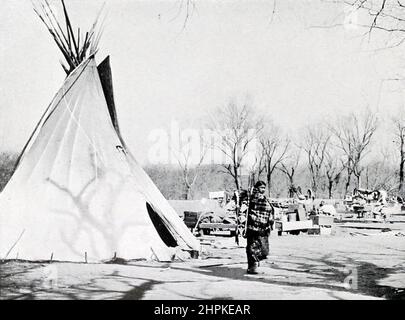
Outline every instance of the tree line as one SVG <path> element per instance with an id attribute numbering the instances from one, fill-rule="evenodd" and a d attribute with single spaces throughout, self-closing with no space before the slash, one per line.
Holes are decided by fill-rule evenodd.
<path id="1" fill-rule="evenodd" d="M 301 128 L 290 128 L 288 133 L 264 112 L 258 110 L 247 102 L 238 104 L 233 99 L 226 106 L 217 108 L 208 116 L 207 127 L 216 133 L 219 138 L 213 143 L 209 141 L 207 148 L 214 148 L 223 153 L 226 161 L 219 166 L 215 179 L 220 179 L 221 173 L 231 179 L 233 185 L 225 187 L 228 191 L 250 189 L 259 178 L 267 182 L 269 197 L 292 197 L 299 188 L 311 189 L 317 197 L 330 198 L 341 198 L 351 193 L 354 188 L 384 189 L 393 194 L 404 196 L 405 132 L 405 119 L 401 113 L 389 119 L 379 118 L 378 113 L 366 107 L 363 111 L 332 116 L 328 119 L 308 124 Z M 192 190 L 199 174 L 203 174 L 207 180 L 206 173 L 200 173 L 201 161 L 194 168 L 186 157 L 183 162 L 179 162 L 179 173 L 183 177 L 184 189 L 183 199 L 192 199 Z M 390 129 L 385 134 L 389 139 L 389 144 L 385 143 L 375 134 L 384 122 Z M 251 154 L 250 144 L 256 144 L 255 155 Z M 284 186 L 280 193 L 280 185 Z M 254 128 L 254 135 L 250 134 Z M 201 190 L 195 190 L 198 194 Z"/>
<path id="2" fill-rule="evenodd" d="M 404 196 L 405 134 L 405 118 L 403 112 L 390 119 L 380 119 L 377 113 L 367 108 L 360 112 L 338 115 L 297 128 L 282 129 L 266 112 L 260 111 L 249 102 L 238 103 L 231 99 L 227 105 L 217 108 L 206 117 L 205 126 L 221 137 L 204 145 L 196 162 L 192 163 L 189 148 L 182 148 L 177 157 L 179 165 L 146 165 L 145 169 L 162 192 L 168 199 L 200 199 L 208 196 L 209 191 L 225 190 L 231 193 L 236 190 L 250 189 L 258 179 L 266 181 L 269 196 L 275 198 L 293 196 L 300 187 L 303 192 L 310 188 L 317 198 L 342 198 L 355 188 L 382 189 L 396 195 Z M 3 152 L 0 156 L 0 190 L 2 190 L 13 173 L 17 155 Z M 224 154 L 225 163 L 204 163 L 204 158 L 211 147 Z M 384 122 L 389 129 L 386 133 L 389 143 L 382 143 L 376 133 Z M 250 144 L 255 144 L 255 148 L 250 148 Z"/>

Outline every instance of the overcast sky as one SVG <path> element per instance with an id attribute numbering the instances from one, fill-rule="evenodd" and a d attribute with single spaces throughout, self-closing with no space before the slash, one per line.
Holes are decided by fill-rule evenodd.
<path id="1" fill-rule="evenodd" d="M 109 53 L 111 59 L 117 110 L 124 138 L 131 150 L 142 163 L 146 163 L 151 131 L 158 129 L 167 129 L 174 120 L 184 127 L 196 126 L 208 110 L 224 105 L 232 98 L 242 98 L 248 95 L 256 106 L 273 115 L 276 121 L 288 130 L 316 119 L 327 119 L 338 112 L 345 113 L 366 107 L 392 114 L 403 102 L 401 82 L 380 80 L 399 76 L 402 71 L 403 64 L 400 59 L 402 48 L 374 51 L 385 43 L 383 36 L 373 35 L 370 41 L 361 35 L 364 31 L 350 25 L 349 12 L 344 6 L 321 1 L 278 1 L 273 15 L 273 1 L 195 1 L 196 8 L 183 29 L 185 10 L 180 1 L 139 1 L 105 0 L 108 15 L 97 58 L 99 62 Z M 31 1 L 2 0 L 0 17 L 0 150 L 20 151 L 42 113 L 62 83 L 65 75 L 58 62 L 62 57 L 47 31 L 33 12 Z M 74 26 L 86 27 L 92 22 L 101 6 L 101 1 L 66 0 Z M 316 27 L 343 24 L 333 28 Z"/>

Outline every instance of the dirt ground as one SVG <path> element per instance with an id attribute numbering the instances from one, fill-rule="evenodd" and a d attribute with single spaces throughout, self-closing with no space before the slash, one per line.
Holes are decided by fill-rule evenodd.
<path id="1" fill-rule="evenodd" d="M 176 300 L 195 299 L 241 299 L 245 300 L 264 299 L 405 299 L 405 224 L 396 224 L 392 231 L 386 232 L 335 226 L 332 235 L 288 235 L 278 236 L 274 232 L 270 237 L 271 254 L 267 260 L 262 262 L 260 267 L 262 275 L 246 275 L 245 238 L 236 246 L 234 238 L 223 236 L 213 236 L 205 237 L 203 252 L 199 259 L 190 259 L 168 263 L 137 261 L 118 264 L 42 263 L 8 261 L 0 264 L 0 299 L 172 299 Z"/>

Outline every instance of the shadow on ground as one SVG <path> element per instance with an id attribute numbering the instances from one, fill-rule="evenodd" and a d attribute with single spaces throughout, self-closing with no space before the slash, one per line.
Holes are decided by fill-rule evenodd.
<path id="1" fill-rule="evenodd" d="M 335 292 L 347 292 L 388 299 L 405 299 L 405 288 L 396 288 L 379 284 L 379 281 L 396 272 L 404 272 L 404 267 L 388 268 L 382 268 L 368 262 L 355 261 L 349 257 L 342 262 L 330 261 L 331 257 L 327 255 L 319 259 L 313 259 L 306 257 L 304 262 L 287 263 L 287 267 L 282 261 L 270 265 L 271 274 L 252 276 L 247 276 L 245 268 L 224 265 L 202 266 L 194 268 L 183 267 L 181 263 L 150 265 L 145 264 L 132 266 L 155 269 L 170 267 L 171 270 L 183 272 L 186 279 L 188 274 L 195 273 L 200 275 L 209 281 L 237 280 L 249 283 L 262 283 L 295 288 L 314 288 L 328 290 L 331 297 L 338 298 Z M 192 286 L 198 280 L 178 280 L 163 281 L 145 277 L 135 277 L 123 275 L 118 271 L 101 274 L 78 285 L 64 286 L 60 288 L 47 287 L 39 280 L 30 281 L 24 276 L 29 272 L 47 265 L 43 263 L 17 264 L 19 263 L 0 263 L 0 299 L 108 299 L 139 300 L 144 299 L 146 294 L 154 289 L 158 290 L 157 286 L 167 283 L 188 283 Z M 106 285 L 106 280 L 119 284 L 120 289 L 113 290 Z M 348 265 L 353 266 L 357 273 L 356 275 L 350 273 L 347 269 Z M 182 292 L 181 296 L 185 299 L 197 298 Z M 347 281 L 348 277 L 353 276 L 357 279 L 356 283 Z M 231 298 L 216 296 L 212 299 L 229 299 Z M 350 288 L 342 286 L 344 283 L 351 284 Z M 287 276 L 294 273 L 295 278 Z M 280 274 L 287 275 L 280 278 Z"/>
<path id="2" fill-rule="evenodd" d="M 273 270 L 302 273 L 304 280 L 315 277 L 318 281 L 300 281 L 285 279 L 287 280 L 276 280 L 270 276 L 263 275 L 247 276 L 245 268 L 221 266 L 201 267 L 201 271 L 195 270 L 190 271 L 206 275 L 209 269 L 211 277 L 218 277 L 224 279 L 241 280 L 241 281 L 266 283 L 270 284 L 294 287 L 326 289 L 333 291 L 348 292 L 381 298 L 397 300 L 405 300 L 405 288 L 396 288 L 379 284 L 379 281 L 394 273 L 405 271 L 404 267 L 388 268 L 382 268 L 367 262 L 357 262 L 350 258 L 346 259 L 344 263 L 329 261 L 329 255 L 319 259 L 314 259 L 306 258 L 306 260 L 313 260 L 318 266 L 320 261 L 323 265 L 321 269 L 314 268 L 315 264 L 307 263 L 294 263 L 295 267 L 285 267 L 278 264 L 272 264 L 270 268 Z M 175 269 L 186 270 L 178 267 Z M 348 265 L 353 267 L 348 269 Z"/>

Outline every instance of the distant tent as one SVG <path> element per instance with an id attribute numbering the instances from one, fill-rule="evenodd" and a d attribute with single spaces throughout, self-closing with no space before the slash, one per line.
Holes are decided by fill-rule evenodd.
<path id="1" fill-rule="evenodd" d="M 72 70 L 65 69 L 68 75 L 60 89 L 43 115 L 20 156 L 16 170 L 0 196 L 0 259 L 50 260 L 69 261 L 103 261 L 115 258 L 132 259 L 150 259 L 169 260 L 178 248 L 192 251 L 199 250 L 199 243 L 125 146 L 119 131 L 113 99 L 111 73 L 108 58 L 97 67 L 93 50 L 85 54 Z"/>

